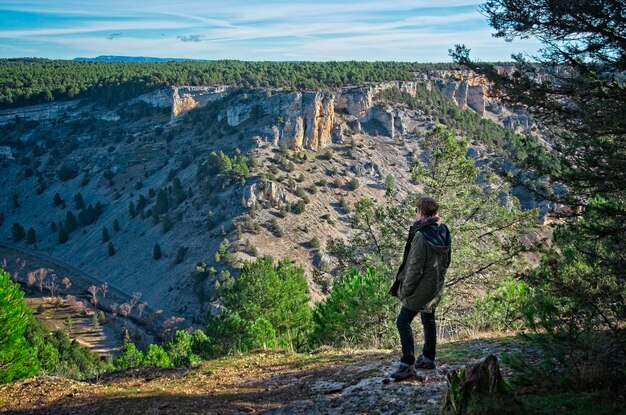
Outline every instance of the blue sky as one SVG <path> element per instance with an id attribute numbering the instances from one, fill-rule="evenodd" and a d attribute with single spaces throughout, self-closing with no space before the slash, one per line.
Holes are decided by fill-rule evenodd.
<path id="1" fill-rule="evenodd" d="M 472 56 L 485 61 L 508 60 L 513 52 L 537 53 L 538 43 L 532 39 L 510 43 L 491 37 L 492 30 L 477 9 L 479 2 L 451 0 L 442 1 L 326 0 L 265 0 L 261 1 L 243 0 L 22 0 L 8 1 L 0 0 L 0 57 L 38 57 L 66 59 L 104 55 L 147 56 L 178 58 L 265 60 L 384 60 L 434 62 L 450 61 L 447 50 L 457 43 L 464 43 L 472 49 Z"/>

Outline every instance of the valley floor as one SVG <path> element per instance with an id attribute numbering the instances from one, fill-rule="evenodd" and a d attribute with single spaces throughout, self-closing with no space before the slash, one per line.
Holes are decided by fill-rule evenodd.
<path id="1" fill-rule="evenodd" d="M 391 381 L 389 375 L 396 368 L 397 351 L 375 351 L 323 350 L 309 354 L 300 354 L 270 351 L 203 362 L 193 369 L 134 369 L 107 375 L 100 379 L 84 382 L 45 376 L 15 382 L 0 387 L 0 412 L 15 414 L 135 414 L 238 414 L 242 413 L 291 414 L 437 414 L 446 389 L 445 374 L 452 370 L 491 354 L 519 352 L 531 363 L 539 358 L 539 353 L 518 337 L 494 337 L 441 344 L 438 355 L 439 366 L 436 370 L 420 371 L 417 378 L 399 383 Z M 556 413 L 590 413 L 581 408 L 570 410 L 564 407 Z M 513 375 L 506 367 L 502 367 L 505 378 Z M 523 413 L 552 413 L 535 411 L 527 407 Z M 613 412 L 604 412 L 596 406 L 595 415 Z"/>

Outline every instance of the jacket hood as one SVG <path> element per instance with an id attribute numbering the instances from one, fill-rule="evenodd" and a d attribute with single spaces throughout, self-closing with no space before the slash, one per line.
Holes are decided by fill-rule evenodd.
<path id="1" fill-rule="evenodd" d="M 448 228 L 445 224 L 431 223 L 420 227 L 418 230 L 424 237 L 429 244 L 438 251 L 445 252 L 450 249 L 451 243 L 451 238 L 450 233 Z"/>

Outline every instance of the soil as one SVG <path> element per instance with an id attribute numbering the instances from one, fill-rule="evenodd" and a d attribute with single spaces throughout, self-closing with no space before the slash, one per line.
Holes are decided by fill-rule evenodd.
<path id="1" fill-rule="evenodd" d="M 191 369 L 167 369 L 143 368 L 114 373 L 89 381 L 78 381 L 46 376 L 14 382 L 0 387 L 0 412 L 15 414 L 94 414 L 98 413 L 133 414 L 252 414 L 256 413 L 275 414 L 428 414 L 437 413 L 446 389 L 445 374 L 487 355 L 518 351 L 529 357 L 537 356 L 537 352 L 517 338 L 493 338 L 445 343 L 440 346 L 438 369 L 432 370 L 420 370 L 417 377 L 401 382 L 394 382 L 388 377 L 396 368 L 397 352 L 387 351 L 323 350 L 307 354 L 271 351 L 264 351 L 203 362 Z M 503 373 L 505 377 L 512 375 L 504 368 Z"/>

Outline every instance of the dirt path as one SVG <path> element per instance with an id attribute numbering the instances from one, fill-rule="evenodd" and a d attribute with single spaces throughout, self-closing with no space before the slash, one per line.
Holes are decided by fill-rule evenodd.
<path id="1" fill-rule="evenodd" d="M 389 374 L 395 369 L 397 354 L 387 351 L 329 351 L 312 354 L 297 354 L 273 352 L 264 352 L 203 362 L 196 368 L 190 370 L 172 369 L 137 369 L 108 375 L 97 381 L 81 382 L 52 377 L 42 377 L 16 382 L 0 387 L 0 412 L 15 414 L 94 414 L 98 413 L 123 414 L 251 414 L 256 413 L 275 414 L 432 414 L 437 412 L 446 387 L 445 376 L 448 372 L 492 353 L 519 351 L 528 354 L 536 353 L 513 341 L 493 339 L 443 344 L 440 349 L 440 364 L 437 370 L 420 371 L 417 378 L 399 383 L 389 380 Z"/>

